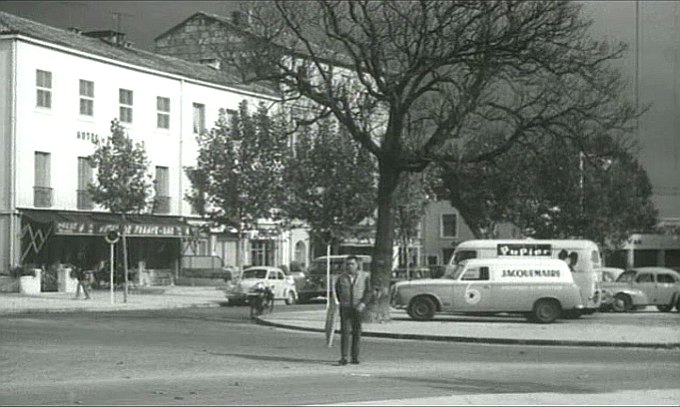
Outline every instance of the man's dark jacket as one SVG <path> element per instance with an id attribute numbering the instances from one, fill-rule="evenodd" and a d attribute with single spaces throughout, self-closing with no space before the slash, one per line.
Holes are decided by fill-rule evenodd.
<path id="1" fill-rule="evenodd" d="M 339 275 L 335 284 L 335 291 L 340 307 L 355 307 L 360 303 L 367 305 L 371 298 L 370 279 L 370 274 L 362 271 L 358 271 L 354 280 L 354 284 L 351 283 L 350 274 L 345 272 Z"/>

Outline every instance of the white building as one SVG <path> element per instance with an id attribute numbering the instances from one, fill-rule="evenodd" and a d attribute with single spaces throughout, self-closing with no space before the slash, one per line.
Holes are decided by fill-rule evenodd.
<path id="1" fill-rule="evenodd" d="M 235 111 L 242 100 L 247 100 L 252 107 L 261 102 L 274 103 L 277 95 L 268 88 L 239 86 L 228 74 L 209 66 L 131 48 L 125 42 L 123 34 L 109 31 L 82 33 L 58 29 L 0 11 L 0 273 L 4 274 L 13 265 L 29 263 L 48 264 L 56 260 L 90 266 L 107 257 L 109 247 L 101 236 L 118 219 L 92 203 L 86 192 L 86 186 L 94 177 L 86 159 L 94 150 L 93 138 L 109 136 L 112 119 L 119 119 L 133 139 L 144 143 L 150 163 L 150 173 L 154 179 L 156 206 L 146 214 L 132 217 L 129 229 L 131 261 L 146 261 L 146 267 L 179 271 L 182 256 L 193 254 L 218 254 L 226 264 L 234 264 L 235 242 L 231 235 L 196 236 L 194 225 L 201 221 L 184 197 L 191 187 L 184 168 L 194 164 L 197 154 L 196 134 L 215 123 L 220 107 Z M 245 254 L 245 264 L 287 264 L 294 258 L 307 259 L 307 235 L 298 231 L 260 240 L 254 234 Z"/>

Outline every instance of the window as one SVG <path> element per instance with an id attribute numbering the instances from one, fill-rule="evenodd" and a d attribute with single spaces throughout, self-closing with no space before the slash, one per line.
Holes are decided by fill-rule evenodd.
<path id="1" fill-rule="evenodd" d="M 475 250 L 461 250 L 455 253 L 455 257 L 453 262 L 454 264 L 458 264 L 462 261 L 469 259 L 477 258 L 477 254 Z"/>
<path id="2" fill-rule="evenodd" d="M 467 270 L 461 280 L 489 280 L 489 271 L 488 267 L 481 267 L 479 268 L 471 268 Z"/>
<path id="3" fill-rule="evenodd" d="M 52 73 L 47 71 L 40 70 L 36 70 L 36 80 L 37 94 L 36 107 L 51 108 L 52 97 Z"/>
<path id="4" fill-rule="evenodd" d="M 164 129 L 169 129 L 170 125 L 170 99 L 165 97 L 157 97 L 157 128 Z"/>
<path id="5" fill-rule="evenodd" d="M 251 265 L 258 266 L 273 265 L 273 248 L 272 241 L 266 240 L 252 240 L 251 243 Z"/>
<path id="6" fill-rule="evenodd" d="M 94 92 L 94 82 L 80 79 L 79 84 L 79 92 L 80 98 L 79 107 L 79 111 L 81 115 L 89 116 L 93 116 Z"/>
<path id="7" fill-rule="evenodd" d="M 676 282 L 676 280 L 674 276 L 669 274 L 657 274 L 657 282 L 660 283 L 668 283 L 672 284 Z"/>
<path id="8" fill-rule="evenodd" d="M 446 238 L 457 237 L 457 214 L 441 214 L 441 237 Z"/>
<path id="9" fill-rule="evenodd" d="M 93 204 L 88 189 L 88 185 L 92 182 L 93 176 L 93 170 L 88 157 L 78 157 L 78 178 L 77 201 L 77 209 L 93 209 Z"/>
<path id="10" fill-rule="evenodd" d="M 119 121 L 126 123 L 133 123 L 133 91 L 124 89 L 119 89 Z"/>
<path id="11" fill-rule="evenodd" d="M 654 281 L 653 276 L 652 274 L 648 273 L 644 273 L 637 276 L 636 281 L 638 283 L 650 283 Z"/>
<path id="12" fill-rule="evenodd" d="M 34 161 L 34 206 L 39 207 L 48 207 L 52 206 L 52 191 L 50 179 L 50 153 L 40 152 L 35 152 Z"/>
<path id="13" fill-rule="evenodd" d="M 205 128 L 205 107 L 203 104 L 193 103 L 193 132 L 196 134 L 200 134 Z"/>
<path id="14" fill-rule="evenodd" d="M 203 214 L 205 210 L 206 202 L 206 197 L 205 192 L 200 185 L 195 185 L 193 181 L 191 182 L 192 188 L 191 194 L 196 199 L 192 200 L 185 199 L 190 202 L 191 210 L 191 214 Z M 192 167 L 188 167 L 187 170 L 188 177 L 190 181 L 195 179 L 195 177 L 199 175 L 196 168 Z"/>
<path id="15" fill-rule="evenodd" d="M 155 169 L 155 175 L 156 175 L 154 183 L 155 188 L 155 192 L 154 213 L 170 213 L 169 181 L 169 171 L 168 167 L 157 166 Z"/>

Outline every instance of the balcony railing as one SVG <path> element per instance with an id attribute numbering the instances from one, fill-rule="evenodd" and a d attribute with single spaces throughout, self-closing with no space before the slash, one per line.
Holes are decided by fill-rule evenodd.
<path id="1" fill-rule="evenodd" d="M 34 186 L 34 207 L 52 207 L 52 193 L 53 189 L 49 187 Z"/>
<path id="2" fill-rule="evenodd" d="M 84 210 L 90 210 L 94 208 L 94 205 L 91 196 L 87 190 L 82 190 L 78 189 L 77 192 L 77 208 Z"/>
<path id="3" fill-rule="evenodd" d="M 161 214 L 165 214 L 170 213 L 170 196 L 157 196 L 154 198 L 153 213 Z"/>

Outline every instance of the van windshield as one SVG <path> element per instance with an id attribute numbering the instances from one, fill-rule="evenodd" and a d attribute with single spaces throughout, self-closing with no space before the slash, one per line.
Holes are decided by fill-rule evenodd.
<path id="1" fill-rule="evenodd" d="M 460 276 L 464 269 L 464 264 L 458 264 L 453 268 L 449 268 L 441 278 L 446 279 L 456 279 Z"/>
<path id="2" fill-rule="evenodd" d="M 476 251 L 472 250 L 460 250 L 455 253 L 454 256 L 453 260 L 453 264 L 459 264 L 463 261 L 472 258 L 476 258 L 477 256 Z"/>

